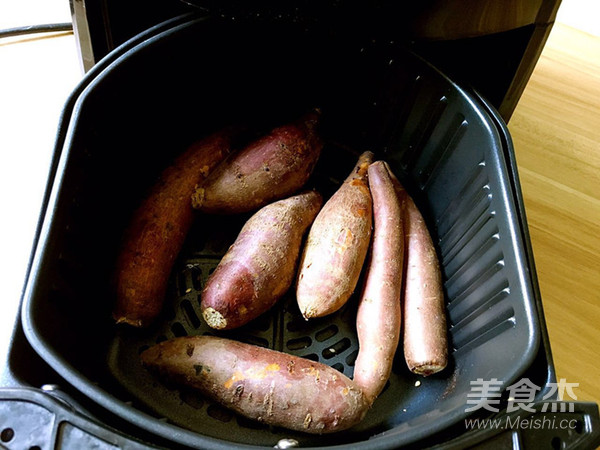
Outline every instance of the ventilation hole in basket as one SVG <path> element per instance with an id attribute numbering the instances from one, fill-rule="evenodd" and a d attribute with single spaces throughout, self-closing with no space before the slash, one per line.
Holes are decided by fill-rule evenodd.
<path id="1" fill-rule="evenodd" d="M 574 428 L 577 434 L 582 434 L 584 430 L 584 422 L 581 420 L 577 420 Z"/>
<path id="2" fill-rule="evenodd" d="M 176 322 L 171 325 L 171 330 L 176 337 L 181 337 L 189 335 L 181 323 L 177 322 Z"/>
<path id="3" fill-rule="evenodd" d="M 183 402 L 192 407 L 196 409 L 201 409 L 205 402 L 203 398 L 196 393 L 187 391 L 181 391 L 180 394 L 180 398 Z"/>
<path id="4" fill-rule="evenodd" d="M 144 352 L 145 351 L 151 347 L 148 345 L 143 345 L 138 348 L 138 354 L 140 354 Z"/>
<path id="5" fill-rule="evenodd" d="M 260 331 L 266 331 L 270 329 L 271 327 L 271 322 L 272 320 L 270 315 L 268 314 L 263 314 L 251 322 L 248 326 L 249 329 Z"/>
<path id="6" fill-rule="evenodd" d="M 29 447 L 29 449 L 27 450 L 41 450 L 41 447 L 36 445 Z"/>
<path id="7" fill-rule="evenodd" d="M 337 326 L 333 324 L 319 331 L 315 334 L 315 338 L 318 342 L 322 342 L 329 339 L 337 334 L 339 330 Z"/>
<path id="8" fill-rule="evenodd" d="M 309 360 L 317 362 L 319 361 L 319 357 L 317 354 L 313 353 L 311 354 L 303 355 L 302 357 Z"/>
<path id="9" fill-rule="evenodd" d="M 191 276 L 192 286 L 196 291 L 200 291 L 202 287 L 202 270 L 199 266 L 195 265 L 195 266 L 191 267 L 190 272 L 191 270 Z"/>
<path id="10" fill-rule="evenodd" d="M 342 353 L 346 350 L 351 347 L 351 342 L 349 338 L 343 338 L 331 346 L 323 350 L 322 354 L 325 359 L 330 359 Z"/>
<path id="11" fill-rule="evenodd" d="M 180 304 L 184 312 L 186 317 L 191 325 L 195 328 L 197 328 L 202 324 L 196 313 L 190 301 L 188 300 L 182 300 Z"/>
<path id="12" fill-rule="evenodd" d="M 13 429 L 11 428 L 4 428 L 0 433 L 0 440 L 5 443 L 11 441 L 13 438 L 15 434 Z"/>
<path id="13" fill-rule="evenodd" d="M 167 337 L 163 335 L 159 335 L 156 339 L 156 343 L 158 344 L 162 342 L 167 341 L 168 339 Z"/>
<path id="14" fill-rule="evenodd" d="M 305 332 L 305 333 L 309 331 L 311 326 L 309 322 L 302 317 L 296 317 L 290 321 L 286 325 L 286 327 L 289 332 Z"/>
<path id="15" fill-rule="evenodd" d="M 358 349 L 349 354 L 345 359 L 346 364 L 351 367 L 353 367 L 355 363 L 358 353 Z"/>
<path id="16" fill-rule="evenodd" d="M 183 296 L 191 293 L 191 292 L 200 290 L 201 284 L 201 276 L 202 272 L 200 267 L 195 263 L 190 263 L 186 265 L 184 270 L 180 272 L 178 279 L 179 283 L 179 288 L 180 296 Z"/>
<path id="17" fill-rule="evenodd" d="M 557 450 L 559 450 L 563 448 L 563 443 L 560 437 L 556 436 L 551 440 L 551 445 L 552 449 Z"/>
<path id="18" fill-rule="evenodd" d="M 173 321 L 176 317 L 176 313 L 174 308 L 172 304 L 168 304 L 164 306 L 162 313 L 163 319 L 168 322 Z"/>
<path id="19" fill-rule="evenodd" d="M 312 344 L 312 339 L 309 337 L 300 337 L 302 338 L 291 339 L 286 342 L 286 345 L 288 349 L 292 351 L 304 349 L 310 347 Z"/>
<path id="20" fill-rule="evenodd" d="M 233 414 L 229 411 L 219 406 L 215 405 L 210 405 L 207 409 L 207 414 L 211 417 L 222 422 L 226 423 L 232 420 Z"/>
<path id="21" fill-rule="evenodd" d="M 242 342 L 262 347 L 267 348 L 269 347 L 269 341 L 266 339 L 257 336 L 249 335 L 245 335 L 238 338 Z"/>
<path id="22" fill-rule="evenodd" d="M 177 289 L 179 297 L 184 296 L 190 292 L 191 292 L 191 288 L 188 285 L 188 274 L 186 270 L 180 272 L 177 277 Z"/>
<path id="23" fill-rule="evenodd" d="M 331 366 L 331 367 L 337 370 L 342 373 L 344 373 L 344 368 L 345 368 L 343 364 L 340 363 L 336 363 Z"/>

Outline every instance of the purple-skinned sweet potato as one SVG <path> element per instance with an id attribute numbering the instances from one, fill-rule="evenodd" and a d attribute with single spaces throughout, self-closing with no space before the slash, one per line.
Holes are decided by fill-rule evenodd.
<path id="1" fill-rule="evenodd" d="M 446 367 L 448 360 L 448 346 L 445 301 L 441 271 L 437 254 L 430 234 L 421 213 L 412 199 L 408 196 L 405 211 L 407 253 L 404 304 L 403 312 L 406 322 L 404 333 L 404 352 L 407 365 L 412 372 L 425 376 L 441 371 Z"/>
<path id="2" fill-rule="evenodd" d="M 403 199 L 398 198 L 387 164 L 381 160 L 370 165 L 368 171 L 370 188 L 373 199 L 374 223 L 373 240 L 367 264 L 365 279 L 358 307 L 356 322 L 359 346 L 359 351 L 355 362 L 354 381 L 362 388 L 365 395 L 372 401 L 380 394 L 389 378 L 400 338 L 402 312 L 401 303 L 404 260 Z"/>
<path id="3" fill-rule="evenodd" d="M 296 295 L 299 308 L 305 319 L 325 316 L 336 311 L 346 303 L 355 289 L 360 275 L 370 242 L 372 223 L 372 198 L 369 190 L 367 172 L 373 158 L 373 152 L 364 152 L 359 158 L 356 166 L 340 187 L 325 204 L 317 216 L 308 234 L 300 264 L 297 282 Z"/>
<path id="4" fill-rule="evenodd" d="M 270 309 L 289 289 L 294 280 L 303 237 L 322 205 L 322 196 L 316 191 L 308 191 L 298 195 L 274 202 L 260 209 L 245 223 L 238 236 L 208 280 L 201 297 L 201 307 L 204 318 L 208 325 L 216 329 L 232 329 L 243 325 Z"/>
<path id="5" fill-rule="evenodd" d="M 153 346 L 141 354 L 142 364 L 149 370 L 169 382 L 193 388 L 207 397 L 236 412 L 251 419 L 267 424 L 315 434 L 331 433 L 349 428 L 362 420 L 370 405 L 360 389 L 352 380 L 330 366 L 286 353 L 218 337 L 204 336 L 176 338 Z"/>
<path id="6" fill-rule="evenodd" d="M 403 296 L 403 312 L 404 324 L 403 343 L 405 360 L 409 369 L 414 373 L 426 376 L 439 372 L 448 365 L 448 333 L 442 275 L 439 261 L 431 235 L 422 214 L 411 197 L 392 173 L 394 184 L 399 197 L 404 199 L 404 230 L 406 251 Z"/>
<path id="7" fill-rule="evenodd" d="M 229 128 L 199 141 L 189 147 L 161 174 L 160 178 L 135 212 L 125 233 L 115 272 L 115 286 L 117 301 L 112 314 L 117 323 L 125 323 L 137 327 L 148 326 L 161 312 L 167 287 L 167 283 L 175 260 L 178 255 L 194 219 L 194 211 L 190 205 L 189 198 L 195 187 L 202 180 L 230 153 L 234 130 Z"/>
<path id="8" fill-rule="evenodd" d="M 253 211 L 273 201 L 290 196 L 302 188 L 309 178 L 318 160 L 323 144 L 317 132 L 319 113 L 315 111 L 306 115 L 298 121 L 276 128 L 267 135 L 255 141 L 225 160 L 207 179 L 196 188 L 192 196 L 192 204 L 194 208 L 206 213 L 231 214 Z"/>

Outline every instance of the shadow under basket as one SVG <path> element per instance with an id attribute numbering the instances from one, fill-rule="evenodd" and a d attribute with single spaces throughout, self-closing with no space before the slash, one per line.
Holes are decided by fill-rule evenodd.
<path id="1" fill-rule="evenodd" d="M 24 299 L 23 326 L 29 342 L 48 364 L 85 396 L 134 425 L 176 445 L 219 449 L 253 446 L 273 447 L 281 438 L 296 438 L 301 447 L 394 448 L 414 443 L 451 428 L 469 416 L 471 381 L 498 379 L 504 389 L 526 373 L 540 351 L 540 324 L 526 240 L 515 192 L 520 191 L 505 156 L 512 149 L 478 98 L 464 91 L 424 61 L 394 42 L 366 39 L 346 33 L 286 23 L 194 18 L 161 30 L 124 51 L 83 87 L 70 113 L 64 116 L 67 133 L 57 149 L 59 162 L 51 182 L 51 194 Z M 241 124 L 258 133 L 295 119 L 316 106 L 322 110 L 321 133 L 326 143 L 321 158 L 308 186 L 318 188 L 327 198 L 351 170 L 359 153 L 369 149 L 388 162 L 422 210 L 437 247 L 442 265 L 451 345 L 449 366 L 442 372 L 424 379 L 408 372 L 400 346 L 389 383 L 363 421 L 351 430 L 331 435 L 314 436 L 271 427 L 244 419 L 192 392 L 164 385 L 140 366 L 139 353 L 155 343 L 178 336 L 213 333 L 321 361 L 351 377 L 358 347 L 355 328 L 356 296 L 336 315 L 304 322 L 291 293 L 265 315 L 236 331 L 215 333 L 202 321 L 199 305 L 201 288 L 248 216 L 198 216 L 172 273 L 164 311 L 155 324 L 144 331 L 115 326 L 110 316 L 114 298 L 110 285 L 122 233 L 134 210 L 161 170 L 193 141 L 228 124 Z"/>

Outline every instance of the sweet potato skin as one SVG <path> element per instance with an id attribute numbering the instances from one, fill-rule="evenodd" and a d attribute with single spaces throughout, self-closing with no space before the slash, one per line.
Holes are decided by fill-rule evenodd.
<path id="1" fill-rule="evenodd" d="M 404 209 L 405 259 L 404 288 L 402 304 L 404 321 L 403 346 L 406 364 L 411 372 L 425 376 L 440 372 L 448 365 L 448 343 L 445 301 L 441 271 L 438 256 L 426 223 L 415 202 L 405 190 L 394 174 L 390 171 L 398 196 L 404 199 L 405 204 Z"/>
<path id="2" fill-rule="evenodd" d="M 244 325 L 269 309 L 289 290 L 295 277 L 303 236 L 322 206 L 322 196 L 316 191 L 308 191 L 298 195 L 274 202 L 260 209 L 246 222 L 235 241 L 210 277 L 202 293 L 201 306 L 204 318 L 208 325 L 217 329 L 231 329 Z"/>
<path id="3" fill-rule="evenodd" d="M 360 157 L 354 169 L 344 182 L 325 204 L 317 216 L 309 232 L 301 260 L 298 276 L 296 293 L 299 309 L 306 319 L 325 316 L 336 311 L 345 304 L 356 287 L 370 243 L 372 223 L 372 201 L 367 179 L 368 167 L 374 157 L 372 152 L 364 152 Z"/>
<path id="4" fill-rule="evenodd" d="M 404 332 L 404 351 L 406 363 L 412 372 L 425 376 L 441 371 L 446 367 L 448 356 L 447 330 L 443 284 L 439 262 L 432 239 L 421 213 L 412 199 L 407 195 L 405 213 L 407 257 L 405 281 L 404 306 L 404 314 L 406 325 Z"/>
<path id="5" fill-rule="evenodd" d="M 196 188 L 191 198 L 193 207 L 205 213 L 232 214 L 253 211 L 275 200 L 284 198 L 295 193 L 307 182 L 318 160 L 323 144 L 317 132 L 319 112 L 312 112 L 296 122 L 276 128 L 269 134 L 257 140 L 225 160 L 203 183 Z"/>
<path id="6" fill-rule="evenodd" d="M 157 344 L 142 353 L 141 358 L 144 366 L 162 378 L 197 390 L 213 400 L 244 416 L 267 424 L 315 434 L 329 433 L 346 429 L 358 423 L 366 413 L 368 405 L 361 391 L 352 380 L 327 365 L 269 349 L 222 338 L 207 336 L 177 338 Z"/>
<path id="7" fill-rule="evenodd" d="M 358 307 L 356 322 L 359 346 L 359 350 L 355 363 L 354 380 L 362 389 L 364 394 L 372 401 L 381 393 L 391 373 L 394 358 L 400 339 L 402 313 L 401 306 L 402 284 L 404 261 L 403 199 L 398 198 L 387 164 L 382 161 L 378 161 L 370 165 L 368 171 L 370 188 L 373 199 L 374 223 L 373 240 L 368 259 L 366 276 Z"/>
<path id="8" fill-rule="evenodd" d="M 233 129 L 226 129 L 196 142 L 180 155 L 171 166 L 165 169 L 154 186 L 133 215 L 123 240 L 121 249 L 116 262 L 115 280 L 116 302 L 113 311 L 113 316 L 117 323 L 125 323 L 137 327 L 147 326 L 158 316 L 162 308 L 168 280 L 174 262 L 181 248 L 194 219 L 194 212 L 189 201 L 190 196 L 197 184 L 230 153 L 232 136 L 236 133 Z"/>

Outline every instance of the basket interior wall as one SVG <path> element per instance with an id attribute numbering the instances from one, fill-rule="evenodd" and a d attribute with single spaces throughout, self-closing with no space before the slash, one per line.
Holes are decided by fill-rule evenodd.
<path id="1" fill-rule="evenodd" d="M 244 25 L 210 20 L 198 22 L 139 46 L 100 75 L 81 96 L 63 154 L 49 226 L 30 299 L 32 324 L 48 347 L 75 366 L 80 375 L 120 398 L 199 434 L 273 446 L 274 436 L 289 437 L 292 433 L 251 424 L 192 394 L 161 385 L 140 367 L 136 357 L 144 347 L 174 336 L 209 332 L 199 317 L 199 293 L 209 273 L 236 235 L 246 217 L 199 217 L 174 269 L 164 314 L 156 325 L 142 332 L 115 328 L 110 317 L 113 301 L 111 278 L 122 232 L 141 197 L 165 165 L 194 140 L 227 124 L 241 124 L 258 133 L 297 117 L 316 106 L 322 110 L 325 150 L 310 184 L 328 196 L 351 169 L 360 151 L 370 150 L 389 161 L 423 211 L 438 247 L 443 267 L 452 345 L 451 364 L 443 373 L 423 380 L 407 372 L 400 351 L 388 386 L 362 424 L 341 437 L 319 438 L 320 444 L 358 441 L 382 432 L 414 437 L 463 416 L 471 380 L 496 377 L 508 385 L 527 368 L 537 349 L 535 313 L 525 277 L 520 244 L 500 141 L 485 115 L 459 89 L 418 58 L 392 42 L 366 39 L 289 25 L 258 23 Z M 270 313 L 229 336 L 323 361 L 351 377 L 357 346 L 354 328 L 355 297 L 335 316 L 308 323 L 301 321 L 291 295 Z M 306 436 L 297 437 L 307 444 L 318 442 Z"/>

